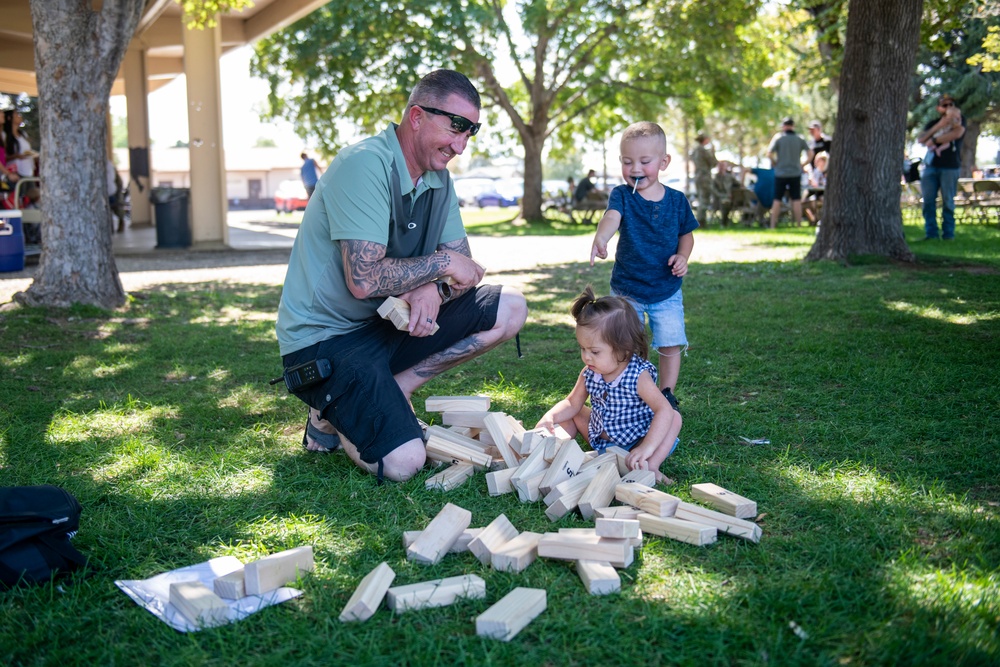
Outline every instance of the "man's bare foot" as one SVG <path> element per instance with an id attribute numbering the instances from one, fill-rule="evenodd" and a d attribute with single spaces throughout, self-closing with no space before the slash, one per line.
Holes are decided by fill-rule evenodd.
<path id="1" fill-rule="evenodd" d="M 336 430 L 331 423 L 321 418 L 318 410 L 310 408 L 306 431 L 303 437 L 303 446 L 307 451 L 327 453 L 334 451 L 340 447 L 341 442 Z"/>

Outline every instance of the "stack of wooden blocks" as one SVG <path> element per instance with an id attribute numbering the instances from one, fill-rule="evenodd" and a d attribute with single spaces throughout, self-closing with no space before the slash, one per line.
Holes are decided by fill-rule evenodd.
<path id="1" fill-rule="evenodd" d="M 503 513 L 482 528 L 471 528 L 472 513 L 449 502 L 423 530 L 405 532 L 403 538 L 408 560 L 428 564 L 438 564 L 445 555 L 470 551 L 483 565 L 507 572 L 521 573 L 539 557 L 573 561 L 584 587 L 594 596 L 617 592 L 622 586 L 617 570 L 630 567 L 646 533 L 700 546 L 715 542 L 719 533 L 758 543 L 762 529 L 750 520 L 757 515 L 756 503 L 713 484 L 696 484 L 691 487 L 691 497 L 715 509 L 685 502 L 654 487 L 654 471 L 630 471 L 625 464 L 626 451 L 613 447 L 601 455 L 584 451 L 562 428 L 553 433 L 527 429 L 507 414 L 491 411 L 488 396 L 427 398 L 426 411 L 442 413 L 441 425 L 427 428 L 427 458 L 449 466 L 428 479 L 427 487 L 449 491 L 483 471 L 490 496 L 516 492 L 523 503 L 543 501 L 547 518 L 554 522 L 573 512 L 594 521 L 593 528 L 563 528 L 551 533 L 520 532 Z M 371 617 L 386 598 L 390 608 L 397 612 L 452 603 L 459 598 L 483 598 L 486 594 L 484 581 L 474 574 L 392 588 L 394 573 L 384 562 L 364 578 L 341 615 L 341 621 L 363 621 Z M 546 608 L 545 590 L 517 588 L 476 619 L 477 634 L 509 640 Z"/>
<path id="2" fill-rule="evenodd" d="M 250 563 L 235 571 L 214 579 L 212 589 L 198 581 L 172 583 L 169 587 L 169 602 L 186 619 L 194 625 L 209 627 L 226 623 L 231 620 L 230 608 L 225 599 L 236 600 L 248 596 L 266 594 L 296 580 L 301 573 L 314 571 L 313 551 L 311 546 L 303 546 L 270 555 Z"/>

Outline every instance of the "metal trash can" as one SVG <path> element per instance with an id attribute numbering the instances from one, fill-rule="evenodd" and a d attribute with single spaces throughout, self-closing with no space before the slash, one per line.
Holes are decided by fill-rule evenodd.
<path id="1" fill-rule="evenodd" d="M 151 200 L 154 206 L 156 229 L 157 248 L 186 248 L 192 246 L 192 234 L 189 217 L 190 188 L 157 187 L 152 189 L 150 194 Z"/>

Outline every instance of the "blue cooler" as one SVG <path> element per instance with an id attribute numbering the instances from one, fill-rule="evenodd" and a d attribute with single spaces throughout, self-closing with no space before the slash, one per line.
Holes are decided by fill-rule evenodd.
<path id="1" fill-rule="evenodd" d="M 0 272 L 9 272 L 22 271 L 25 266 L 25 249 L 21 215 L 21 210 L 0 210 Z"/>

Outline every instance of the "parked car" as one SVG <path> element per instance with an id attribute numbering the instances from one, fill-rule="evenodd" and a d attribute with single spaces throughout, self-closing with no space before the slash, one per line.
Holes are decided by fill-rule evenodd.
<path id="1" fill-rule="evenodd" d="M 493 191 L 494 187 L 494 180 L 489 178 L 457 178 L 453 180 L 454 187 L 458 198 L 460 206 L 476 205 L 478 195 L 485 192 Z"/>
<path id="2" fill-rule="evenodd" d="M 305 188 L 301 181 L 295 180 L 286 180 L 279 184 L 274 197 L 275 208 L 277 212 L 290 212 L 300 210 L 305 210 L 308 200 L 308 196 Z"/>
<path id="3" fill-rule="evenodd" d="M 480 207 L 489 206 L 497 206 L 501 207 L 516 206 L 523 196 L 523 181 L 511 179 L 499 179 L 494 182 L 492 191 L 480 193 L 476 198 L 476 202 Z"/>

